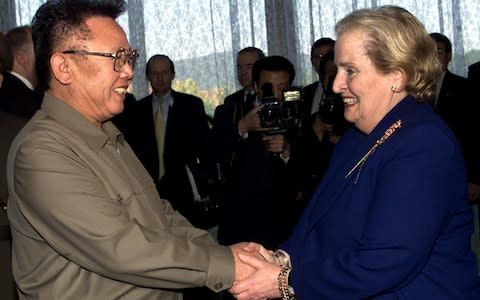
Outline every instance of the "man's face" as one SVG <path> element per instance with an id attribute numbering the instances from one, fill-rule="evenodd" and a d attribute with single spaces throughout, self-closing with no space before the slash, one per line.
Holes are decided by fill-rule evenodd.
<path id="1" fill-rule="evenodd" d="M 319 69 L 320 63 L 324 55 L 328 52 L 333 50 L 335 46 L 331 45 L 321 45 L 320 47 L 316 48 L 314 48 L 313 55 L 311 58 L 311 62 L 317 73 L 318 75 L 319 73 Z"/>
<path id="2" fill-rule="evenodd" d="M 447 52 L 447 48 L 445 44 L 441 42 L 436 42 L 437 48 L 437 52 L 438 58 L 439 60 L 442 65 L 442 69 L 445 70 L 447 69 L 448 65 L 451 60 L 451 52 Z"/>
<path id="3" fill-rule="evenodd" d="M 132 80 L 133 76 L 133 71 L 131 66 L 127 63 L 121 67 L 118 71 L 114 71 L 114 59 L 107 57 L 88 55 L 64 55 L 68 60 L 72 75 L 71 89 L 70 93 L 74 95 L 72 105 L 94 124 L 99 125 L 109 119 L 123 111 L 123 104 L 126 91 Z M 129 49 L 130 47 L 125 34 L 123 30 L 114 19 L 106 17 L 91 17 L 86 20 L 86 25 L 91 31 L 91 38 L 85 41 L 77 39 L 69 46 L 75 49 L 94 52 L 116 53 L 120 48 Z M 81 44 L 76 46 L 74 43 Z"/>
<path id="4" fill-rule="evenodd" d="M 280 93 L 285 89 L 290 88 L 290 83 L 289 81 L 290 77 L 288 71 L 271 71 L 261 70 L 258 83 L 259 84 L 255 83 L 255 87 L 256 91 L 261 99 L 263 95 L 261 88 L 265 83 L 269 83 L 272 85 L 273 93 L 276 98 L 281 99 L 282 94 Z"/>
<path id="5" fill-rule="evenodd" d="M 238 55 L 237 60 L 237 77 L 241 86 L 247 90 L 253 90 L 252 75 L 252 68 L 254 64 L 259 58 L 257 54 L 252 52 L 247 52 Z"/>
<path id="6" fill-rule="evenodd" d="M 154 94 L 158 96 L 162 96 L 166 94 L 171 88 L 172 82 L 175 77 L 175 73 L 172 73 L 169 62 L 166 58 L 156 58 L 150 62 L 149 69 L 147 77 L 150 82 L 152 89 Z"/>

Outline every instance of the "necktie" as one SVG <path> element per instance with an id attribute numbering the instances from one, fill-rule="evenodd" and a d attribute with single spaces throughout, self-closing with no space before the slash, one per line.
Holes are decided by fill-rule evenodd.
<path id="1" fill-rule="evenodd" d="M 165 131 L 166 124 L 165 123 L 163 113 L 163 98 L 159 99 L 155 116 L 155 130 L 157 146 L 158 151 L 159 163 L 159 180 L 164 176 L 165 170 L 163 156 L 164 149 Z"/>
<path id="2" fill-rule="evenodd" d="M 248 93 L 246 95 L 245 103 L 244 108 L 245 106 L 245 113 L 247 113 L 251 110 L 253 109 L 255 100 L 256 100 L 256 94 Z"/>

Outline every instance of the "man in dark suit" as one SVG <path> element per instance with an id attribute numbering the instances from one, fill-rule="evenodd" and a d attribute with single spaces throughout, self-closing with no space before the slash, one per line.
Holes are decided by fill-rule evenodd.
<path id="1" fill-rule="evenodd" d="M 30 26 L 23 26 L 12 29 L 8 32 L 6 36 L 12 50 L 13 56 L 13 65 L 11 71 L 3 72 L 3 81 L 0 90 L 0 109 L 13 114 L 30 118 L 40 107 L 42 95 L 36 92 L 37 84 L 37 79 L 35 71 L 35 57 L 33 48 L 32 33 Z"/>
<path id="2" fill-rule="evenodd" d="M 224 103 L 247 103 L 251 105 L 250 109 L 253 108 L 253 102 L 256 98 L 256 94 L 255 90 L 253 86 L 252 77 L 252 67 L 256 61 L 265 57 L 265 55 L 261 49 L 254 47 L 247 47 L 240 50 L 237 54 L 237 63 L 236 67 L 237 71 L 237 78 L 242 88 L 234 93 L 229 95 L 225 98 Z"/>
<path id="3" fill-rule="evenodd" d="M 13 65 L 13 57 L 11 48 L 7 39 L 4 33 L 0 31 L 0 87 L 1 87 L 3 79 L 3 72 L 11 70 Z"/>
<path id="4" fill-rule="evenodd" d="M 195 212 L 193 208 L 195 193 L 189 178 L 198 162 L 200 153 L 208 133 L 208 124 L 202 100 L 195 96 L 175 91 L 170 88 L 175 76 L 175 70 L 174 65 L 170 58 L 164 55 L 154 55 L 148 61 L 146 67 L 146 74 L 152 88 L 152 93 L 130 106 L 125 117 L 129 126 L 120 129 L 137 156 L 156 183 L 158 191 L 161 197 L 170 201 L 173 207 L 193 223 L 197 223 Z M 161 117 L 163 126 L 163 135 L 159 136 L 159 132 L 158 117 Z M 163 156 L 159 152 L 163 152 Z"/>
<path id="5" fill-rule="evenodd" d="M 35 71 L 35 56 L 34 52 L 31 27 L 27 26 L 22 26 L 11 29 L 6 35 L 4 42 L 8 42 L 11 57 L 7 59 L 8 62 L 5 70 L 2 70 L 3 80 L 0 89 L 0 203 L 7 203 L 8 193 L 6 175 L 6 163 L 9 149 L 12 142 L 16 135 L 39 108 L 42 100 L 42 95 L 34 91 L 37 84 L 37 79 Z M 10 268 L 5 270 L 0 286 L 0 298 L 5 299 L 17 299 L 11 274 Z M 2 259 L 10 260 L 10 231 L 2 230 L 6 241 L 1 241 L 0 252 Z M 5 214 L 0 212 L 1 228 L 8 228 L 8 221 Z M 6 266 L 11 266 L 10 261 Z M 4 255 L 5 251 L 9 255 Z"/>
<path id="6" fill-rule="evenodd" d="M 294 190 L 290 179 L 291 173 L 290 156 L 293 148 L 292 141 L 287 134 L 274 133 L 266 134 L 266 128 L 261 128 L 258 112 L 263 107 L 259 104 L 249 111 L 243 109 L 241 104 L 235 103 L 226 103 L 217 107 L 215 112 L 211 138 L 209 141 L 210 153 L 216 156 L 218 161 L 227 162 L 230 167 L 226 177 L 226 189 L 219 226 L 218 237 L 220 243 L 229 244 L 238 240 L 255 241 L 274 248 L 288 236 L 293 223 Z M 261 99 L 263 91 L 261 87 L 267 84 L 271 84 L 272 89 L 271 93 L 277 98 L 281 98 L 281 91 L 290 86 L 294 79 L 295 73 L 294 67 L 286 58 L 279 56 L 268 56 L 254 63 L 252 74 L 255 89 Z"/>
<path id="7" fill-rule="evenodd" d="M 311 51 L 311 61 L 312 65 L 319 76 L 319 80 L 312 83 L 312 84 L 306 86 L 302 89 L 303 101 L 304 99 L 305 116 L 307 119 L 312 115 L 318 111 L 319 104 L 323 94 L 323 85 L 319 84 L 323 79 L 321 73 L 319 69 L 321 61 L 325 54 L 334 49 L 335 42 L 332 38 L 325 37 L 317 40 L 312 44 Z"/>
<path id="8" fill-rule="evenodd" d="M 479 129 L 477 122 L 478 106 L 477 100 L 471 97 L 476 93 L 471 93 L 472 89 L 472 85 L 467 78 L 454 74 L 447 69 L 452 57 L 452 45 L 450 40 L 444 35 L 440 33 L 431 33 L 430 37 L 436 42 L 438 57 L 444 71 L 438 81 L 435 101 L 433 104 L 434 110 L 438 113 L 454 132 L 462 147 L 466 161 L 468 170 L 469 190 L 469 197 L 471 201 L 477 201 L 480 197 L 480 182 L 478 156 L 478 150 L 474 137 L 478 135 Z"/>
<path id="9" fill-rule="evenodd" d="M 18 132 L 24 125 L 26 120 L 20 119 L 15 116 L 0 109 L 0 264 L 3 268 L 0 277 L 0 299 L 18 299 L 15 285 L 12 274 L 11 265 L 11 234 L 6 210 L 6 206 L 8 195 L 8 191 L 6 179 L 6 164 L 8 152 L 12 141 Z M 10 70 L 13 65 L 13 57 L 11 48 L 5 35 L 0 31 L 0 88 L 3 80 L 3 73 Z"/>

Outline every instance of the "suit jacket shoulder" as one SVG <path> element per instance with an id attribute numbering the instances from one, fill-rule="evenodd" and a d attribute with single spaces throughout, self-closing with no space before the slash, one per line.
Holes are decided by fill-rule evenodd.
<path id="1" fill-rule="evenodd" d="M 29 88 L 19 79 L 10 73 L 5 71 L 3 74 L 4 77 L 2 85 L 0 89 L 0 109 L 16 115 L 31 117 L 40 108 L 43 96 L 43 95 L 34 91 Z"/>
<path id="2" fill-rule="evenodd" d="M 480 83 L 480 61 L 473 64 L 468 67 L 468 78 L 474 82 Z"/>
<path id="3" fill-rule="evenodd" d="M 226 104 L 231 103 L 237 103 L 242 104 L 244 101 L 244 96 L 245 90 L 243 89 L 241 89 L 229 95 L 224 99 L 224 103 Z"/>

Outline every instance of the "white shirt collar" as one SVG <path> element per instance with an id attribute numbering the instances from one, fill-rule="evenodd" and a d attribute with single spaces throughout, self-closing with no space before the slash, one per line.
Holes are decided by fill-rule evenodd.
<path id="1" fill-rule="evenodd" d="M 20 74 L 13 71 L 10 71 L 10 73 L 16 77 L 24 83 L 29 89 L 34 90 L 33 84 L 30 81 Z"/>

